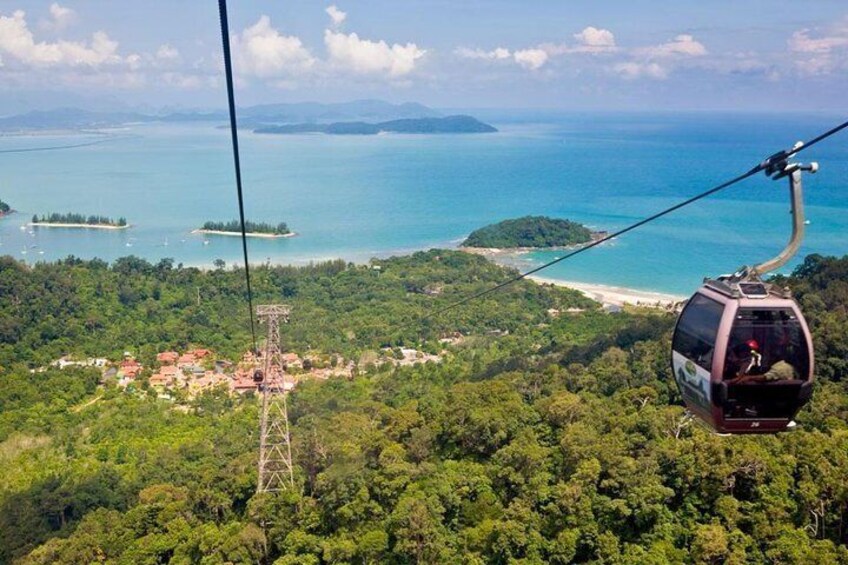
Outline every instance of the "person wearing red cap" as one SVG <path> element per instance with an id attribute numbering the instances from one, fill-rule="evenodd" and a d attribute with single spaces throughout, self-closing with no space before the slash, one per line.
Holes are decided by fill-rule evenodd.
<path id="1" fill-rule="evenodd" d="M 761 380 L 762 375 L 761 370 L 762 360 L 762 356 L 759 343 L 754 338 L 738 345 L 732 351 L 737 369 L 735 373 L 735 377 L 727 381 L 732 384 L 736 384 L 756 380 Z"/>
<path id="2" fill-rule="evenodd" d="M 750 339 L 743 345 L 748 351 L 739 365 L 739 371 L 736 377 L 728 382 L 735 384 L 750 382 L 768 382 L 784 380 L 792 380 L 798 378 L 798 373 L 792 365 L 782 359 L 775 362 L 766 370 L 764 370 L 759 343 L 754 339 Z"/>

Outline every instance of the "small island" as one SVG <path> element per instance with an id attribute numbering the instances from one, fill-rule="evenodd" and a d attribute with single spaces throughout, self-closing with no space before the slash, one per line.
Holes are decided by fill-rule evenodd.
<path id="1" fill-rule="evenodd" d="M 29 225 L 39 227 L 79 228 L 88 229 L 125 229 L 130 227 L 125 218 L 121 217 L 116 220 L 110 217 L 72 213 L 50 213 L 52 214 L 39 216 L 34 214 Z"/>
<path id="2" fill-rule="evenodd" d="M 285 222 L 281 222 L 276 225 L 262 222 L 245 221 L 246 237 L 279 238 L 292 237 L 296 234 L 290 230 Z M 210 235 L 237 236 L 242 236 L 241 223 L 237 220 L 233 220 L 228 222 L 219 222 L 209 221 L 205 222 L 201 228 L 193 231 L 192 233 L 198 233 Z"/>
<path id="3" fill-rule="evenodd" d="M 466 115 L 455 115 L 441 118 L 420 118 L 400 119 L 376 123 L 360 122 L 308 123 L 290 124 L 258 128 L 253 131 L 258 134 L 289 134 L 320 133 L 334 135 L 374 135 L 382 133 L 423 134 L 443 134 L 488 133 L 497 132 L 497 128 Z"/>
<path id="4" fill-rule="evenodd" d="M 542 216 L 528 216 L 520 218 L 507 220 L 475 230 L 459 246 L 466 250 L 527 250 L 545 248 L 563 248 L 583 244 L 603 235 L 603 232 L 594 232 L 581 224 L 563 219 L 558 219 Z"/>
<path id="5" fill-rule="evenodd" d="M 2 200 L 1 198 L 0 201 L 0 218 L 1 218 L 13 212 L 10 205 Z"/>

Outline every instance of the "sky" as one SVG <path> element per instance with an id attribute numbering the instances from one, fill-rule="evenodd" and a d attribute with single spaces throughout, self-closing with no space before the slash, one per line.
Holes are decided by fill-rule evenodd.
<path id="1" fill-rule="evenodd" d="M 307 101 L 336 102 L 373 97 L 394 102 L 414 101 L 438 108 L 513 108 L 616 111 L 783 110 L 844 111 L 848 89 L 848 4 L 843 0 L 790 1 L 786 0 L 689 0 L 629 1 L 383 0 L 322 2 L 314 0 L 230 0 L 230 28 L 239 105 Z M 104 109 L 222 108 L 225 102 L 217 1 L 0 0 L 0 115 L 64 106 Z"/>

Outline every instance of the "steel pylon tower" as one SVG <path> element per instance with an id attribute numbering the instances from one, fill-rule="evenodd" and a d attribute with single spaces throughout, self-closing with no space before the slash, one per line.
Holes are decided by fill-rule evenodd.
<path id="1" fill-rule="evenodd" d="M 267 334 L 264 352 L 264 366 L 259 384 L 262 395 L 262 408 L 260 428 L 260 446 L 258 466 L 258 481 L 257 492 L 270 492 L 283 490 L 294 487 L 293 466 L 286 397 L 287 391 L 280 344 L 280 321 L 287 323 L 291 308 L 286 305 L 257 305 L 257 315 L 267 326 Z"/>

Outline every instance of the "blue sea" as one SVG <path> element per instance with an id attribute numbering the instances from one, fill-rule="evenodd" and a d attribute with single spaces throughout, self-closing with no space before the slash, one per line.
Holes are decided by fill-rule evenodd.
<path id="1" fill-rule="evenodd" d="M 251 262 L 294 264 L 337 258 L 357 262 L 434 247 L 454 247 L 473 229 L 503 219 L 532 214 L 569 218 L 600 230 L 616 230 L 745 171 L 770 154 L 826 130 L 847 116 L 762 114 L 582 114 L 486 110 L 472 113 L 499 128 L 499 133 L 474 135 L 284 136 L 240 134 L 247 218 L 258 221 L 287 222 L 297 238 L 249 241 Z M 0 137 L 0 197 L 20 212 L 0 220 L 0 252 L 31 263 L 73 256 L 111 260 L 131 254 L 155 261 L 168 256 L 185 265 L 210 266 L 216 258 L 233 264 L 241 261 L 240 239 L 190 234 L 206 220 L 230 220 L 238 217 L 229 132 L 209 124 L 137 125 L 110 132 L 108 142 L 71 149 L 12 153 L 7 150 L 83 143 L 103 137 L 91 134 Z M 768 258 L 781 250 L 790 232 L 787 180 L 776 182 L 760 176 L 540 273 L 545 277 L 685 294 L 691 292 L 706 275 L 717 275 Z M 819 161 L 820 173 L 804 177 L 809 231 L 796 263 L 807 253 L 848 254 L 848 133 L 842 133 L 802 154 L 803 159 Z M 34 214 L 67 211 L 127 218 L 134 227 L 122 231 L 22 228 Z M 527 269 L 558 256 L 562 252 L 538 252 L 521 257 L 520 266 Z"/>

